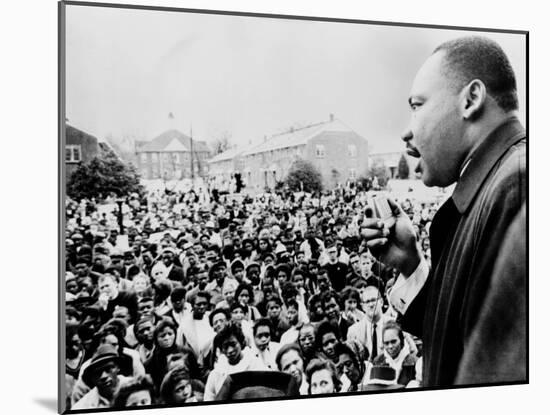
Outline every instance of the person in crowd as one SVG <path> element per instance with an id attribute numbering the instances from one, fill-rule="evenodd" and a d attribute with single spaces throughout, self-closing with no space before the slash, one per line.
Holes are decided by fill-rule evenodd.
<path id="1" fill-rule="evenodd" d="M 231 324 L 217 334 L 214 340 L 214 347 L 219 349 L 226 358 L 224 361 L 220 360 L 215 366 L 208 376 L 205 387 L 204 397 L 204 401 L 210 401 L 214 400 L 222 385 L 228 375 L 234 373 L 252 370 L 264 370 L 263 362 L 253 354 L 251 350 L 246 346 L 245 337 L 241 329 L 235 325 Z"/>
<path id="2" fill-rule="evenodd" d="M 161 384 L 160 391 L 160 396 L 162 403 L 170 405 L 179 405 L 187 403 L 192 403 L 199 402 L 193 388 L 193 381 L 188 370 L 187 371 L 183 365 L 177 365 L 169 371 L 164 378 Z"/>
<path id="3" fill-rule="evenodd" d="M 235 298 L 238 303 L 246 307 L 245 314 L 245 320 L 252 322 L 261 318 L 261 314 L 257 308 L 254 304 L 255 298 L 254 291 L 252 285 L 245 283 L 240 283 L 235 292 Z"/>
<path id="4" fill-rule="evenodd" d="M 383 301 L 381 292 L 377 286 L 370 285 L 366 287 L 362 295 L 362 303 L 365 314 L 364 318 L 360 321 L 352 325 L 349 329 L 347 335 L 347 340 L 355 340 L 362 344 L 368 351 L 370 361 L 383 352 L 382 330 L 387 318 L 383 317 L 382 309 Z"/>
<path id="5" fill-rule="evenodd" d="M 323 358 L 330 360 L 335 362 L 337 358 L 335 351 L 336 345 L 341 342 L 341 338 L 340 331 L 337 327 L 328 321 L 323 321 L 319 326 L 316 333 L 316 346 L 318 351 L 322 354 Z"/>
<path id="6" fill-rule="evenodd" d="M 83 378 L 85 383 L 90 385 L 91 389 L 73 404 L 71 410 L 103 408 L 109 408 L 113 407 L 114 397 L 122 385 L 131 381 L 131 378 L 121 375 L 121 367 L 125 364 L 118 353 L 116 348 L 108 344 L 104 344 L 99 347 L 94 355 L 89 366 L 87 366 L 83 373 Z"/>
<path id="7" fill-rule="evenodd" d="M 151 378 L 147 375 L 143 376 L 140 376 L 133 378 L 127 383 L 123 384 L 118 390 L 114 397 L 113 408 L 119 408 L 148 406 L 155 403 L 155 389 Z"/>
<path id="8" fill-rule="evenodd" d="M 310 395 L 338 393 L 340 389 L 341 383 L 336 368 L 333 362 L 327 360 L 317 359 L 313 359 L 308 365 L 305 372 L 309 387 L 308 391 Z"/>
<path id="9" fill-rule="evenodd" d="M 179 346 L 176 342 L 177 325 L 171 319 L 163 318 L 157 324 L 155 328 L 154 335 L 155 346 L 153 352 L 149 358 L 145 363 L 146 372 L 151 375 L 156 388 L 160 387 L 163 378 L 166 374 L 168 370 L 168 363 L 171 355 L 180 355 L 184 356 L 186 368 L 195 376 L 200 377 L 201 373 L 194 354 L 190 348 L 185 345 Z"/>
<path id="10" fill-rule="evenodd" d="M 383 345 L 384 349 L 383 353 L 376 357 L 372 363 L 375 366 L 391 366 L 396 372 L 396 382 L 404 386 L 408 385 L 410 381 L 416 379 L 415 366 L 417 358 L 410 350 L 408 343 L 405 340 L 404 334 L 401 328 L 397 323 L 390 321 L 384 325 L 382 332 L 383 338 Z"/>
<path id="11" fill-rule="evenodd" d="M 295 343 L 289 343 L 291 344 L 282 345 L 276 356 L 276 363 L 279 370 L 293 376 L 299 386 L 300 395 L 307 395 L 309 387 L 304 370 L 304 361 L 299 346 Z"/>
<path id="12" fill-rule="evenodd" d="M 207 312 L 210 299 L 210 294 L 206 291 L 200 291 L 195 296 L 192 305 L 192 312 L 186 314 L 177 331 L 176 343 L 181 346 L 187 345 L 192 351 L 196 360 L 201 368 L 205 367 L 207 361 L 207 357 L 210 353 L 212 349 L 212 343 L 214 336 L 214 332 L 210 324 Z"/>
<path id="13" fill-rule="evenodd" d="M 254 342 L 253 343 L 252 350 L 257 358 L 259 358 L 263 363 L 266 370 L 277 370 L 276 356 L 281 344 L 271 341 L 271 322 L 266 318 L 257 320 L 254 324 L 253 329 Z"/>

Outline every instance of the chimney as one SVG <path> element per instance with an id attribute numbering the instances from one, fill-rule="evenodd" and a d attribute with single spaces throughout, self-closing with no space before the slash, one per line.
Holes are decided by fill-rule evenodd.
<path id="1" fill-rule="evenodd" d="M 329 121 L 332 122 L 334 121 L 334 115 L 335 114 L 331 113 L 329 115 Z"/>

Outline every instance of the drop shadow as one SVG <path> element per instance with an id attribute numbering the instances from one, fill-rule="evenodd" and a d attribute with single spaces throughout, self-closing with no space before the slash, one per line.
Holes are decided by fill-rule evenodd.
<path id="1" fill-rule="evenodd" d="M 43 407 L 55 413 L 57 413 L 58 409 L 57 404 L 58 404 L 57 399 L 47 398 L 36 398 L 35 397 L 34 402 Z"/>

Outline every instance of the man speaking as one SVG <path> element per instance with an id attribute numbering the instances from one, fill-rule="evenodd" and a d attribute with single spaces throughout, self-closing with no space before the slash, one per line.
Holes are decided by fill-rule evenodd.
<path id="1" fill-rule="evenodd" d="M 420 159 L 422 181 L 428 186 L 444 187 L 457 183 L 453 194 L 438 210 L 430 227 L 431 270 L 423 258 L 410 220 L 396 203 L 389 201 L 396 220 L 390 230 L 378 219 L 369 219 L 363 223 L 362 234 L 369 246 L 382 262 L 397 269 L 401 273 L 390 294 L 390 301 L 399 314 L 403 329 L 422 338 L 424 344 L 423 373 L 423 386 L 447 386 L 455 384 L 460 362 L 489 290 L 489 284 L 504 235 L 526 199 L 526 134 L 516 116 L 518 105 L 515 76 L 508 59 L 498 44 L 484 37 L 466 37 L 447 42 L 437 47 L 417 73 L 409 97 L 411 116 L 410 123 L 402 137 L 406 144 L 408 154 Z M 489 378 L 494 382 L 527 380 L 520 370 L 516 379 Z"/>

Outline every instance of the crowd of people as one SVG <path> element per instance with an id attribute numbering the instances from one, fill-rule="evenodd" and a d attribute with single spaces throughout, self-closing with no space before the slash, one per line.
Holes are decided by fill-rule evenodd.
<path id="1" fill-rule="evenodd" d="M 253 198 L 242 195 L 212 196 L 205 192 L 155 192 L 142 196 L 130 194 L 121 212 L 104 210 L 95 200 L 66 200 L 66 396 L 68 409 L 119 407 L 157 404 L 176 405 L 193 402 L 239 399 L 249 397 L 294 396 L 422 386 L 422 341 L 401 329 L 388 297 L 398 273 L 377 261 L 361 236 L 362 221 L 376 216 L 371 192 L 358 191 L 352 187 L 317 195 L 268 193 Z M 405 199 L 398 202 L 411 219 L 426 261 L 430 261 L 428 233 L 437 204 Z"/>

